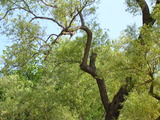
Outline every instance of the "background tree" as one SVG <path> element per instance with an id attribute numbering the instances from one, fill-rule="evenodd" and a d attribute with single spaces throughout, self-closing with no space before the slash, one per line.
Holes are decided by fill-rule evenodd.
<path id="1" fill-rule="evenodd" d="M 128 5 L 128 11 L 135 14 L 140 11 L 142 15 L 143 26 L 140 28 L 138 36 L 135 33 L 134 27 L 128 27 L 125 35 L 121 37 L 119 41 L 111 42 L 107 39 L 107 34 L 100 29 L 93 16 L 95 13 L 96 8 L 95 4 L 99 1 L 93 0 L 77 0 L 62 1 L 53 0 L 49 1 L 40 0 L 36 1 L 20 0 L 3 0 L 1 3 L 2 16 L 0 20 L 4 26 L 2 33 L 8 36 L 16 42 L 5 52 L 4 60 L 6 64 L 2 70 L 3 75 L 18 74 L 29 80 L 41 80 L 44 78 L 54 80 L 55 88 L 58 92 L 60 96 L 58 100 L 62 106 L 68 106 L 70 111 L 76 110 L 77 114 L 72 118 L 77 119 L 101 119 L 104 112 L 98 113 L 94 112 L 98 110 L 103 111 L 101 104 L 96 104 L 98 98 L 94 97 L 96 92 L 95 85 L 91 79 L 95 79 L 98 86 L 101 99 L 105 114 L 105 120 L 120 119 L 142 119 L 139 113 L 144 116 L 144 119 L 154 119 L 158 118 L 160 106 L 159 103 L 159 62 L 160 58 L 159 55 L 160 51 L 159 46 L 159 0 L 151 2 L 153 7 L 152 12 L 150 12 L 148 4 L 145 0 L 126 0 L 126 4 Z M 59 30 L 47 35 L 47 31 L 41 23 L 40 20 L 50 21 L 54 29 L 58 27 Z M 150 100 L 147 102 L 142 102 L 139 106 L 142 108 L 149 103 L 147 111 L 145 112 L 138 112 L 136 107 L 140 101 L 144 101 L 146 97 Z M 81 85 L 83 83 L 84 87 L 79 90 L 77 86 Z M 127 117 L 128 114 L 132 114 L 134 113 L 137 115 Z M 65 98 L 61 98 L 62 94 L 65 94 Z M 148 108 L 152 108 L 153 108 L 157 105 L 154 110 Z M 129 107 L 133 108 L 129 111 L 128 111 Z M 9 114 L 11 117 L 16 115 Z M 79 33 L 77 35 L 73 36 L 75 33 Z M 78 79 L 80 83 L 76 83 Z M 64 9 L 64 6 L 69 9 Z M 84 75 L 84 72 L 89 73 Z M 74 97 L 69 97 L 73 94 Z M 93 110 L 92 114 L 89 113 Z M 68 35 L 70 39 L 66 37 Z"/>

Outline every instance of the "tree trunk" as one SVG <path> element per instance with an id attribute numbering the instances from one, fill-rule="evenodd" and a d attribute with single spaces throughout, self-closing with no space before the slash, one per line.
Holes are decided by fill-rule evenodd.
<path id="1" fill-rule="evenodd" d="M 122 109 L 123 105 L 121 103 L 125 101 L 124 96 L 124 95 L 128 95 L 127 86 L 129 84 L 123 85 L 121 87 L 114 97 L 112 101 L 113 102 L 109 102 L 107 91 L 105 83 L 105 80 L 98 76 L 96 72 L 96 67 L 95 63 L 97 54 L 96 53 L 92 53 L 90 57 L 90 62 L 89 66 L 87 63 L 89 55 L 91 45 L 92 37 L 92 33 L 90 29 L 86 26 L 85 26 L 83 17 L 80 11 L 79 13 L 80 17 L 82 26 L 81 25 L 80 29 L 85 31 L 87 35 L 87 39 L 85 48 L 84 53 L 84 55 L 82 59 L 82 63 L 80 65 L 81 70 L 89 74 L 96 80 L 99 90 L 102 103 L 105 110 L 106 115 L 105 120 L 111 120 L 116 119 L 118 118 L 120 113 L 119 110 Z M 128 79 L 129 78 L 126 78 L 126 82 Z M 129 80 L 131 79 L 130 77 Z"/>
<path id="2" fill-rule="evenodd" d="M 108 104 L 107 112 L 106 113 L 105 120 L 113 120 L 118 119 L 119 115 L 120 115 L 120 111 L 123 107 L 122 102 L 124 102 L 125 101 L 124 96 L 127 95 L 128 95 L 127 85 L 123 85 L 125 86 L 121 86 L 121 87 L 117 93 L 114 97 L 111 103 Z"/>

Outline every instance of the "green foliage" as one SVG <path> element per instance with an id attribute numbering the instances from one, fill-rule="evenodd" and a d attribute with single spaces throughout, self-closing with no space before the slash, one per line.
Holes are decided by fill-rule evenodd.
<path id="1" fill-rule="evenodd" d="M 137 39 L 138 38 L 138 34 L 139 32 L 137 27 L 136 24 L 132 24 L 134 25 L 128 25 L 126 29 L 125 28 L 123 35 L 124 33 L 124 36 L 130 37 L 132 39 Z"/>
<path id="2" fill-rule="evenodd" d="M 125 3 L 127 7 L 126 11 L 127 11 L 135 16 L 136 15 L 140 15 L 142 11 L 141 10 L 140 6 L 138 5 L 137 0 L 125 0 Z M 152 9 L 156 6 L 154 6 L 156 2 L 155 0 L 145 0 L 147 3 L 149 7 L 149 9 L 153 10 Z"/>
<path id="3" fill-rule="evenodd" d="M 28 41 L 24 40 L 25 41 L 21 41 L 18 43 L 13 44 L 12 46 L 7 48 L 4 52 L 4 56 L 2 56 L 3 59 L 5 63 L 4 64 L 4 68 L 3 66 L 2 71 L 3 75 L 14 74 L 18 74 L 24 76 L 28 79 L 33 79 L 34 76 L 34 80 L 39 79 L 39 77 L 38 76 L 43 73 L 43 66 L 41 65 L 37 65 L 39 64 L 39 60 L 38 56 L 36 59 L 38 60 L 33 60 L 33 55 L 36 54 L 35 50 L 33 50 L 37 48 L 37 46 L 30 42 L 28 44 Z"/>
<path id="4" fill-rule="evenodd" d="M 60 120 L 64 119 L 68 120 L 87 119 L 100 119 L 103 117 L 102 110 L 103 110 L 101 104 L 98 103 L 99 99 L 98 92 L 95 88 L 97 87 L 96 84 L 92 85 L 93 81 L 89 79 L 87 84 L 85 80 L 86 76 L 80 76 L 77 83 L 77 81 L 76 76 L 72 75 L 71 70 L 75 68 L 70 68 L 72 69 L 68 71 L 69 76 L 67 77 L 72 76 L 69 80 L 69 77 L 62 81 L 61 76 L 59 80 L 55 79 L 45 79 L 41 80 L 37 83 L 20 78 L 22 77 L 16 76 L 7 76 L 0 79 L 0 86 L 2 86 L 1 90 L 0 113 L 0 118 L 5 120 L 6 119 L 15 119 L 36 120 L 47 119 Z M 97 96 L 96 98 L 94 97 L 94 98 L 91 96 Z M 62 76 L 62 74 L 58 75 Z"/>
<path id="5" fill-rule="evenodd" d="M 158 6 L 155 6 L 155 8 L 153 12 L 153 16 L 157 21 L 157 25 L 160 25 L 160 17 L 159 19 L 160 15 L 160 5 L 156 5 Z"/>
<path id="6" fill-rule="evenodd" d="M 140 14 L 141 10 L 140 12 L 140 8 L 136 1 L 137 0 L 125 0 L 125 3 L 127 6 L 126 12 L 127 11 L 133 14 L 134 15 Z"/>
<path id="7" fill-rule="evenodd" d="M 1 79 L 0 83 L 3 87 L 3 91 L 5 100 L 0 102 L 1 107 L 0 108 L 0 114 L 1 112 L 0 118 L 5 120 L 6 119 L 14 120 L 16 119 L 35 120 L 53 119 L 58 120 L 64 119 L 65 120 L 69 120 L 67 119 L 73 120 L 77 119 L 76 113 L 70 112 L 68 107 L 66 106 L 62 106 L 57 99 L 57 97 L 54 90 L 54 84 L 53 80 L 41 81 L 40 83 L 36 84 L 35 84 L 30 81 L 22 80 L 17 76 L 9 76 Z"/>
<path id="8" fill-rule="evenodd" d="M 120 120 L 145 120 L 157 118 L 160 112 L 160 103 L 149 94 L 150 86 L 150 82 L 153 82 L 154 86 L 154 92 L 158 95 L 160 95 L 160 81 L 159 83 L 160 75 L 160 47 L 159 11 L 160 6 L 156 6 L 153 12 L 153 16 L 158 22 L 152 27 L 150 27 L 145 25 L 137 31 L 136 25 L 128 26 L 121 37 L 117 40 L 113 41 L 109 40 L 106 32 L 100 28 L 98 23 L 89 15 L 95 15 L 96 9 L 96 4 L 98 0 L 64 0 L 58 1 L 54 0 L 46 1 L 44 5 L 43 1 L 33 1 L 29 0 L 23 1 L 8 1 L 4 0 L 0 2 L 1 6 L 0 17 L 5 19 L 2 20 L 4 29 L 0 32 L 10 37 L 14 43 L 4 51 L 4 55 L 2 57 L 4 65 L 1 71 L 3 76 L 0 80 L 0 119 L 7 120 L 13 120 L 17 119 L 24 120 L 53 120 L 99 120 L 104 118 L 104 110 L 100 98 L 96 82 L 91 76 L 81 71 L 79 67 L 83 57 L 87 36 L 82 30 L 77 31 L 80 24 L 78 14 L 81 10 L 87 26 L 91 29 L 93 36 L 90 55 L 93 52 L 97 53 L 96 65 L 97 69 L 96 72 L 99 78 L 104 78 L 110 102 L 122 85 L 129 84 L 127 89 L 130 90 L 129 96 L 126 96 L 126 101 L 123 103 L 124 107 L 121 111 Z M 52 21 L 54 25 L 51 30 L 54 30 L 60 27 L 60 34 L 52 34 L 48 35 L 45 27 L 41 24 L 40 20 Z M 125 0 L 128 7 L 127 10 L 135 15 L 139 12 L 140 8 L 135 0 Z M 62 36 L 63 32 L 74 32 L 78 32 L 77 36 L 73 36 L 72 39 Z M 132 76 L 132 80 L 128 81 L 125 79 Z M 139 35 L 136 33 L 140 31 L 141 36 L 138 40 Z M 8 11 L 7 16 L 4 16 L 6 11 Z M 56 39 L 57 44 L 53 44 Z"/>
<path id="9" fill-rule="evenodd" d="M 95 82 L 91 76 L 85 74 L 80 70 L 79 65 L 83 52 L 82 49 L 84 46 L 84 40 L 78 37 L 77 36 L 76 40 L 70 41 L 67 40 L 60 42 L 58 48 L 53 49 L 53 53 L 52 51 L 50 55 L 49 54 L 48 61 L 44 63 L 47 69 L 47 77 L 52 76 L 50 77 L 55 77 L 56 81 L 56 86 L 57 94 L 59 97 L 59 101 L 61 101 L 64 106 L 69 106 L 72 110 L 76 110 L 79 115 L 79 119 L 84 119 L 88 120 L 95 119 L 102 119 L 103 115 L 103 108 L 100 102 L 98 102 L 100 99 L 98 92 L 97 86 Z"/>
<path id="10" fill-rule="evenodd" d="M 139 119 L 144 120 L 154 120 L 159 116 L 160 112 L 160 103 L 155 99 L 149 95 L 144 90 L 143 93 L 141 89 L 141 92 L 133 91 L 135 92 L 130 93 L 129 97 L 127 97 L 127 101 L 124 103 L 124 107 L 121 111 L 121 114 L 119 120 L 141 120 Z"/>

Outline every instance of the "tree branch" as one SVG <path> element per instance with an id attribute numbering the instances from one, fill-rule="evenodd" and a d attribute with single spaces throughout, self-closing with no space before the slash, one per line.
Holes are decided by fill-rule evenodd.
<path id="1" fill-rule="evenodd" d="M 60 27 L 64 29 L 65 27 L 62 25 L 56 20 L 52 18 L 40 16 L 38 16 L 34 13 L 33 13 L 29 7 L 29 5 L 25 2 L 27 1 L 22 0 L 27 7 L 29 9 L 24 9 L 26 8 L 22 7 L 19 5 L 13 2 L 12 3 L 18 7 L 18 8 L 27 12 L 33 15 L 34 16 L 30 21 L 30 22 L 34 20 L 35 19 L 44 19 L 53 21 L 55 23 Z"/>
<path id="2" fill-rule="evenodd" d="M 158 100 L 160 100 L 160 96 L 158 96 L 158 95 L 154 93 L 154 89 L 153 80 L 150 87 L 150 91 L 149 92 L 151 96 Z"/>
<path id="3" fill-rule="evenodd" d="M 84 30 L 87 34 L 87 41 L 85 49 L 83 58 L 82 63 L 83 65 L 87 65 L 87 62 L 88 58 L 91 45 L 92 35 L 92 33 L 88 27 L 84 26 L 83 25 L 80 29 Z"/>
<path id="4" fill-rule="evenodd" d="M 64 28 L 64 26 L 59 23 L 59 22 L 52 18 L 46 17 L 38 16 L 34 15 L 36 16 L 30 20 L 30 22 L 35 19 L 43 19 L 52 21 L 62 28 Z"/>
<path id="5" fill-rule="evenodd" d="M 93 69 L 96 70 L 95 62 L 96 60 L 97 54 L 96 53 L 92 53 L 90 57 L 90 62 L 89 66 Z"/>
<path id="6" fill-rule="evenodd" d="M 79 11 L 79 14 L 81 22 L 81 26 L 85 26 L 85 24 L 83 16 L 81 12 L 83 11 Z"/>
<path id="7" fill-rule="evenodd" d="M 27 7 L 29 11 L 30 9 L 30 7 L 29 6 L 25 0 L 22 0 Z"/>
<path id="8" fill-rule="evenodd" d="M 136 0 L 140 7 L 142 11 L 142 18 L 143 24 L 147 24 L 147 26 L 150 22 L 150 13 L 149 8 L 145 0 Z"/>
<path id="9" fill-rule="evenodd" d="M 106 89 L 105 81 L 104 80 L 99 78 L 95 78 L 98 86 L 101 98 L 102 102 L 103 105 L 106 113 L 109 112 L 108 106 L 109 104 L 109 100 Z"/>
<path id="10" fill-rule="evenodd" d="M 86 4 L 76 13 L 78 14 L 75 14 L 69 24 L 68 28 L 71 27 L 72 24 L 75 19 L 79 14 L 80 16 L 81 21 L 85 22 L 84 21 L 81 13 L 86 6 L 88 4 Z M 82 26 L 84 25 L 83 23 Z"/>
<path id="11" fill-rule="evenodd" d="M 57 8 L 57 6 L 55 5 L 54 6 L 46 3 L 43 0 L 40 0 L 45 5 L 53 8 Z M 55 3 L 54 4 L 55 4 Z"/>
<path id="12" fill-rule="evenodd" d="M 156 5 L 159 4 L 160 4 L 160 0 L 156 0 Z"/>
<path id="13" fill-rule="evenodd" d="M 144 26 L 145 24 L 149 26 L 147 27 L 152 27 L 156 21 L 157 20 L 153 18 L 151 12 L 150 14 L 149 8 L 146 1 L 144 0 L 136 0 L 136 1 L 140 7 L 142 12 L 142 21 Z M 141 32 L 140 33 L 140 34 L 138 38 L 139 40 L 140 38 L 140 43 L 141 45 L 145 45 L 145 42 L 142 36 L 143 36 Z M 157 4 L 160 4 L 160 0 L 157 0 L 156 3 L 155 7 Z"/>
<path id="14" fill-rule="evenodd" d="M 108 115 L 110 115 L 105 117 L 107 117 L 114 116 L 115 118 L 116 119 L 117 119 L 120 113 L 120 111 L 118 110 L 122 109 L 123 106 L 122 103 L 123 102 L 125 101 L 125 97 L 124 99 L 125 95 L 128 95 L 127 86 L 128 85 L 123 85 L 125 86 L 121 86 L 121 87 L 117 93 L 114 97 L 111 103 L 110 102 L 108 109 L 109 107 L 108 113 L 109 111 Z"/>
<path id="15" fill-rule="evenodd" d="M 145 81 L 144 82 L 137 85 L 136 87 L 137 87 L 151 83 L 151 82 L 154 80 L 150 79 Z"/>
<path id="16" fill-rule="evenodd" d="M 114 116 L 115 119 L 118 119 L 120 112 L 119 110 L 123 108 L 122 102 L 126 101 L 125 100 L 125 95 L 128 95 L 129 91 L 132 90 L 133 86 L 132 87 L 131 82 L 132 78 L 131 77 L 127 77 L 126 80 L 126 85 L 122 85 L 119 90 L 114 97 L 111 103 L 109 103 L 108 107 L 108 111 L 107 115 L 109 116 L 106 116 L 107 120 L 114 119 L 110 117 Z M 130 89 L 128 88 L 130 85 Z"/>
<path id="17" fill-rule="evenodd" d="M 46 40 L 47 41 L 53 36 L 59 36 L 56 34 L 50 34 Z"/>
<path id="18" fill-rule="evenodd" d="M 6 11 L 4 16 L 1 18 L 0 19 L 1 20 L 5 18 L 8 14 L 10 11 L 15 10 L 20 8 L 18 7 L 14 7 L 16 8 L 12 8 Z"/>
<path id="19" fill-rule="evenodd" d="M 106 87 L 104 79 L 102 79 L 96 74 L 96 70 L 95 61 L 97 55 L 95 53 L 91 55 L 90 60 L 90 64 L 88 67 L 87 63 L 90 50 L 91 46 L 92 37 L 92 33 L 90 29 L 86 26 L 85 27 L 85 23 L 81 12 L 79 12 L 80 19 L 81 21 L 81 25 L 80 29 L 86 32 L 87 34 L 87 39 L 86 46 L 84 52 L 84 54 L 81 65 L 80 66 L 81 70 L 82 70 L 88 73 L 95 79 L 96 79 L 97 83 L 99 89 L 102 102 L 103 105 L 106 112 L 108 111 L 108 109 L 109 99 L 107 94 Z"/>
<path id="20" fill-rule="evenodd" d="M 136 0 L 140 7 L 142 11 L 142 16 L 143 26 L 145 24 L 150 26 L 154 26 L 152 25 L 154 24 L 156 20 L 154 18 L 153 19 L 149 10 L 149 8 L 146 1 L 144 0 Z M 157 0 L 155 6 L 159 4 L 160 4 L 160 0 Z"/>

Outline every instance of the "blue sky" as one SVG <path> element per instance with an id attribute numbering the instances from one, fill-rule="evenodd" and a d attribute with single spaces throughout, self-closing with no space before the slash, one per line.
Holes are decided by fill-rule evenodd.
<path id="1" fill-rule="evenodd" d="M 125 9 L 128 7 L 124 4 L 125 0 L 101 0 L 101 3 L 98 11 L 99 13 L 99 21 L 101 25 L 102 29 L 103 28 L 109 29 L 109 31 L 108 33 L 111 38 L 118 38 L 116 37 L 120 36 L 121 31 L 125 29 L 127 25 L 133 25 L 135 22 L 138 28 L 139 27 L 143 24 L 140 23 L 142 23 L 141 16 L 134 16 L 131 14 L 125 11 Z"/>
<path id="2" fill-rule="evenodd" d="M 109 29 L 108 33 L 110 38 L 114 38 L 112 39 L 118 38 L 119 35 L 120 37 L 121 31 L 125 29 L 127 25 L 131 25 L 135 23 L 138 25 L 136 26 L 141 26 L 141 16 L 136 16 L 134 17 L 129 13 L 125 11 L 126 7 L 125 3 L 124 5 L 125 0 L 101 0 L 101 2 L 99 6 L 98 15 L 98 19 L 100 24 L 102 28 Z M 2 55 L 2 52 L 5 48 L 5 46 L 10 45 L 10 41 L 8 40 L 3 36 L 1 36 L 0 41 L 0 55 Z"/>

